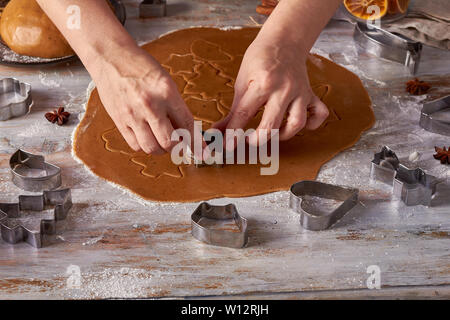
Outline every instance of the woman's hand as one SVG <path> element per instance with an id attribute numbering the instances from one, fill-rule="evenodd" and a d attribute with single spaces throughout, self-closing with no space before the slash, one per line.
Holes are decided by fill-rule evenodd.
<path id="1" fill-rule="evenodd" d="M 244 128 L 262 106 L 266 107 L 256 132 L 249 137 L 248 142 L 255 147 L 258 143 L 258 130 L 265 129 L 270 139 L 272 129 L 280 129 L 279 136 L 280 140 L 288 140 L 305 127 L 310 130 L 317 129 L 329 115 L 328 108 L 311 90 L 306 69 L 306 61 L 307 55 L 302 53 L 297 47 L 282 39 L 262 39 L 260 34 L 248 49 L 244 57 L 235 85 L 235 95 L 231 111 L 225 119 L 214 126 L 220 129 L 231 129 Z M 286 121 L 282 120 L 286 114 Z"/>
<path id="2" fill-rule="evenodd" d="M 170 139 L 174 128 L 183 128 L 189 130 L 193 137 L 193 117 L 180 95 L 175 84 L 169 75 L 156 60 L 139 47 L 135 46 L 116 54 L 107 55 L 109 57 L 121 57 L 118 61 L 114 58 L 108 61 L 104 58 L 96 63 L 95 71 L 92 72 L 103 104 L 122 135 L 131 148 L 136 151 L 142 150 L 149 154 L 161 154 L 170 151 L 174 144 Z"/>

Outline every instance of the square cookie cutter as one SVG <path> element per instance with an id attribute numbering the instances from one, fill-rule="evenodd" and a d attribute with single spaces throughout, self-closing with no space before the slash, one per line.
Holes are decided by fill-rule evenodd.
<path id="1" fill-rule="evenodd" d="M 394 198 L 402 200 L 406 206 L 413 206 L 420 205 L 431 206 L 431 200 L 436 191 L 436 187 L 441 181 L 435 177 L 428 174 L 421 168 L 411 169 L 401 164 L 396 154 L 389 147 L 384 146 L 380 152 L 374 154 L 374 158 L 371 163 L 371 179 L 377 180 L 392 186 Z"/>
<path id="2" fill-rule="evenodd" d="M 193 237 L 201 241 L 212 245 L 233 248 L 242 248 L 246 246 L 248 239 L 247 227 L 248 223 L 247 219 L 240 216 L 235 205 L 231 204 L 220 206 L 211 205 L 206 202 L 202 202 L 196 209 L 191 216 L 191 232 Z M 239 231 L 224 230 L 215 230 L 202 225 L 201 223 L 204 218 L 215 220 L 233 220 L 236 225 L 239 229 Z"/>
<path id="3" fill-rule="evenodd" d="M 0 121 L 4 121 L 8 120 L 12 118 L 23 116 L 29 112 L 33 102 L 31 94 L 31 85 L 20 81 L 14 78 L 6 78 L 1 80 L 0 81 Z"/>
<path id="4" fill-rule="evenodd" d="M 419 67 L 423 46 L 420 42 L 414 41 L 398 34 L 392 33 L 374 25 L 369 26 L 365 23 L 359 22 L 355 23 L 354 39 L 358 46 L 359 51 L 370 53 L 381 58 L 400 63 L 407 67 L 411 74 L 415 74 Z"/>
<path id="5" fill-rule="evenodd" d="M 358 202 L 359 194 L 359 190 L 357 189 L 334 185 L 324 183 L 315 181 L 310 181 L 306 180 L 293 184 L 290 189 L 290 208 L 300 214 L 300 222 L 303 227 L 308 230 L 315 231 L 325 230 L 331 227 L 345 216 Z M 322 198 L 343 201 L 341 205 L 331 212 L 324 215 L 315 214 L 306 210 L 303 205 L 303 196 L 314 196 Z"/>
<path id="6" fill-rule="evenodd" d="M 56 221 L 65 220 L 72 206 L 71 189 L 64 189 L 52 191 L 44 191 L 42 195 L 20 195 L 18 203 L 0 203 L 0 230 L 2 239 L 9 244 L 15 244 L 21 242 L 25 242 L 36 248 L 41 248 L 43 245 L 43 235 L 56 235 Z M 48 206 L 54 206 L 53 219 L 43 219 L 40 223 L 40 230 L 36 231 L 30 230 L 21 224 L 11 227 L 6 223 L 8 219 L 20 218 L 20 210 L 43 211 Z"/>
<path id="7" fill-rule="evenodd" d="M 40 192 L 44 190 L 52 190 L 61 186 L 61 171 L 60 167 L 54 165 L 46 162 L 44 157 L 40 155 L 37 155 L 23 151 L 19 149 L 10 157 L 10 168 L 12 177 L 12 181 L 16 186 L 25 191 Z M 45 172 L 45 175 L 41 175 L 37 176 L 27 175 L 27 173 L 31 173 L 33 170 L 37 170 L 41 172 Z"/>
<path id="8" fill-rule="evenodd" d="M 428 131 L 439 134 L 444 135 L 450 136 L 450 95 L 424 104 L 421 113 L 420 121 L 419 123 L 422 128 Z"/>

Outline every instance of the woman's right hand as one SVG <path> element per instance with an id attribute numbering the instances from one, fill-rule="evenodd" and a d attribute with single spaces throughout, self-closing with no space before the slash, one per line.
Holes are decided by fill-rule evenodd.
<path id="1" fill-rule="evenodd" d="M 129 146 L 135 151 L 143 150 L 146 154 L 162 154 L 170 151 L 176 142 L 171 141 L 171 136 L 174 129 L 183 128 L 188 130 L 193 138 L 194 122 L 193 117 L 178 91 L 176 85 L 166 70 L 153 58 L 141 48 L 136 46 L 114 54 L 109 54 L 98 59 L 95 63 L 91 73 L 97 86 L 101 100 L 105 108 Z"/>

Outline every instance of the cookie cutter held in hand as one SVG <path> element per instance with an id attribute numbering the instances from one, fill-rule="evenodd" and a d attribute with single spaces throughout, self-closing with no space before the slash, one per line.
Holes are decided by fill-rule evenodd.
<path id="1" fill-rule="evenodd" d="M 207 202 L 203 202 L 195 210 L 191 217 L 192 233 L 193 237 L 199 240 L 212 245 L 233 248 L 244 248 L 248 241 L 247 227 L 248 221 L 239 215 L 235 205 L 231 204 L 223 206 L 217 206 L 211 205 Z M 203 218 L 215 220 L 233 220 L 236 225 L 239 229 L 239 231 L 215 230 L 202 225 L 202 220 Z"/>
<path id="2" fill-rule="evenodd" d="M 450 95 L 445 97 L 444 97 L 428 103 L 425 103 L 421 112 L 420 122 L 420 126 L 426 130 L 435 133 L 450 136 Z"/>
<path id="3" fill-rule="evenodd" d="M 50 190 L 55 189 L 61 186 L 61 170 L 58 166 L 45 162 L 45 157 L 26 152 L 19 149 L 10 157 L 10 167 L 12 176 L 12 180 L 15 185 L 25 191 L 39 192 L 45 190 Z M 42 176 L 37 176 L 25 175 L 33 170 L 38 170 L 46 173 Z M 20 173 L 23 171 L 24 174 Z"/>
<path id="4" fill-rule="evenodd" d="M 31 85 L 20 81 L 16 79 L 12 78 L 7 78 L 0 80 L 0 121 L 4 121 L 13 118 L 22 116 L 28 113 L 32 104 L 33 104 L 31 93 Z"/>
<path id="5" fill-rule="evenodd" d="M 306 229 L 314 231 L 326 230 L 332 226 L 345 216 L 358 202 L 359 191 L 358 189 L 350 188 L 313 181 L 301 181 L 291 186 L 290 191 L 290 208 L 300 214 L 300 221 L 302 226 Z M 304 209 L 302 196 L 314 196 L 327 199 L 339 200 L 344 202 L 337 208 L 328 214 L 315 214 Z"/>
<path id="6" fill-rule="evenodd" d="M 384 146 L 380 152 L 375 154 L 371 166 L 371 178 L 393 186 L 393 194 L 394 198 L 402 200 L 406 206 L 415 206 L 421 204 L 430 207 L 432 198 L 436 191 L 437 186 L 441 181 L 435 177 L 428 174 L 421 168 L 411 169 L 401 164 L 396 154 L 389 147 Z"/>
<path id="7" fill-rule="evenodd" d="M 43 235 L 56 235 L 56 222 L 65 219 L 72 206 L 71 192 L 70 189 L 63 189 L 52 191 L 44 191 L 42 195 L 25 195 L 19 196 L 19 203 L 12 203 L 4 204 L 0 203 L 0 230 L 2 239 L 9 244 L 15 244 L 21 242 L 26 242 L 34 247 L 39 248 L 43 247 Z M 20 218 L 20 210 L 43 211 L 48 205 L 55 206 L 52 219 L 44 219 L 40 221 L 40 231 L 33 231 L 20 224 L 11 228 L 7 223 L 8 219 Z"/>

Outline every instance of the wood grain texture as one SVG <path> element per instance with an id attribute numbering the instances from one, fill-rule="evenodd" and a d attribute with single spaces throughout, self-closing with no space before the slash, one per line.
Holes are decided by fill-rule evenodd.
<path id="1" fill-rule="evenodd" d="M 340 298 L 415 297 L 450 298 L 450 237 L 449 206 L 450 185 L 439 187 L 434 207 L 407 207 L 390 199 L 389 188 L 368 182 L 369 165 L 372 155 L 382 144 L 389 144 L 404 162 L 412 151 L 420 151 L 421 159 L 417 164 L 440 178 L 449 178 L 449 168 L 438 165 L 432 157 L 434 145 L 448 144 L 448 138 L 426 133 L 417 126 L 419 111 L 418 100 L 405 95 L 404 83 L 411 78 L 402 66 L 367 55 L 356 55 L 351 36 L 351 25 L 332 21 L 317 42 L 314 50 L 360 74 L 373 100 L 377 124 L 352 148 L 341 154 L 322 168 L 318 179 L 325 182 L 345 184 L 361 189 L 361 203 L 330 231 L 312 232 L 300 229 L 297 215 L 288 209 L 288 192 L 283 192 L 241 199 L 217 199 L 214 204 L 235 203 L 243 216 L 249 219 L 250 246 L 241 250 L 212 247 L 197 241 L 190 236 L 190 215 L 197 204 L 162 204 L 140 201 L 93 176 L 71 157 L 71 135 L 78 122 L 77 116 L 82 110 L 90 77 L 79 63 L 44 69 L 14 69 L 0 66 L 0 77 L 13 76 L 32 84 L 35 103 L 30 114 L 24 117 L 0 123 L 0 202 L 13 202 L 21 192 L 11 183 L 8 168 L 9 157 L 18 147 L 47 155 L 47 160 L 63 167 L 63 186 L 72 187 L 74 206 L 67 220 L 61 223 L 59 238 L 48 239 L 53 245 L 37 250 L 25 244 L 11 246 L 0 241 L 0 299 L 25 298 L 82 298 L 135 297 L 176 298 L 194 297 L 269 298 Z M 141 43 L 150 41 L 165 32 L 194 25 L 254 25 L 249 16 L 261 22 L 254 10 L 258 1 L 216 0 L 170 1 L 168 19 L 137 20 L 137 1 L 126 1 L 129 19 L 126 26 Z M 432 97 L 448 93 L 450 80 L 449 52 L 426 48 L 418 76 L 433 84 Z M 62 104 L 73 115 L 67 126 L 57 127 L 47 122 L 42 115 Z M 381 290 L 366 290 L 367 268 L 370 264 L 381 267 Z M 81 271 L 82 285 L 80 289 L 68 289 L 66 269 L 71 265 L 78 265 Z"/>

